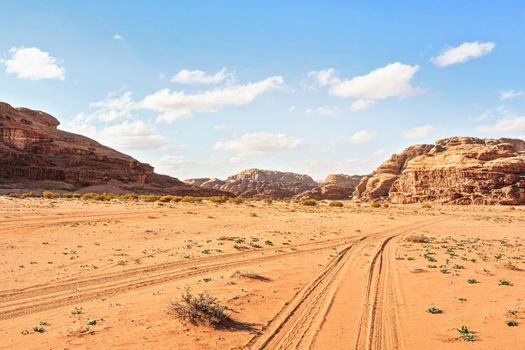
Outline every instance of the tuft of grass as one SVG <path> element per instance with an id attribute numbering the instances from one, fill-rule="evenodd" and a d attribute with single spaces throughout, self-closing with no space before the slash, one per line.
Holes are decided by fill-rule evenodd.
<path id="1" fill-rule="evenodd" d="M 512 285 L 511 281 L 505 279 L 501 279 L 503 280 L 500 280 L 498 285 L 505 286 L 512 286 L 513 284 Z"/>
<path id="2" fill-rule="evenodd" d="M 505 324 L 510 327 L 514 327 L 518 326 L 518 322 L 515 320 L 507 320 L 506 319 Z"/>
<path id="3" fill-rule="evenodd" d="M 345 205 L 342 202 L 338 201 L 331 201 L 329 204 L 329 206 L 334 207 L 342 207 Z"/>
<path id="4" fill-rule="evenodd" d="M 443 312 L 441 309 L 435 306 L 433 306 L 429 308 L 425 311 L 432 314 L 439 314 Z"/>
<path id="5" fill-rule="evenodd" d="M 177 319 L 183 323 L 190 323 L 196 325 L 210 325 L 216 327 L 224 324 L 231 320 L 227 313 L 230 309 L 226 306 L 220 304 L 217 298 L 211 296 L 205 292 L 201 293 L 197 295 L 193 295 L 190 288 L 188 286 L 183 293 L 180 300 L 176 301 L 171 301 L 168 307 L 168 314 Z"/>
<path id="6" fill-rule="evenodd" d="M 480 283 L 475 279 L 468 279 L 467 282 L 469 284 L 475 284 Z"/>
<path id="7" fill-rule="evenodd" d="M 46 199 L 55 199 L 60 197 L 60 194 L 55 192 L 44 191 L 43 193 L 42 191 L 42 197 Z"/>
<path id="8" fill-rule="evenodd" d="M 318 201 L 314 199 L 308 199 L 301 201 L 301 204 L 305 206 L 316 206 L 318 205 Z"/>
<path id="9" fill-rule="evenodd" d="M 460 334 L 460 337 L 465 341 L 466 341 L 470 342 L 475 340 L 475 337 L 471 330 L 466 326 L 462 326 L 457 329 L 457 330 Z"/>

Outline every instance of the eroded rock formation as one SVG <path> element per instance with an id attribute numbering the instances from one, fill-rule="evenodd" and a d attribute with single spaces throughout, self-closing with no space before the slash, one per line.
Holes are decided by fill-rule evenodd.
<path id="1" fill-rule="evenodd" d="M 102 145 L 95 141 L 83 136 L 63 131 L 58 129 L 59 121 L 49 114 L 25 108 L 14 108 L 8 104 L 0 102 L 0 191 L 4 193 L 13 190 L 79 190 L 85 189 L 100 192 L 120 192 L 159 193 L 187 195 L 208 195 L 223 194 L 222 192 L 188 185 L 172 177 L 156 174 L 150 165 L 140 162 L 129 156 Z"/>
<path id="2" fill-rule="evenodd" d="M 371 174 L 362 179 L 354 193 L 355 198 L 372 199 L 387 197 L 394 203 L 412 203 L 428 201 L 456 204 L 503 204 L 512 205 L 525 204 L 525 141 L 518 139 L 483 139 L 472 137 L 452 137 L 438 141 L 433 145 L 419 145 L 411 146 L 398 155 L 394 155 Z"/>
<path id="3" fill-rule="evenodd" d="M 317 187 L 299 194 L 294 197 L 296 199 L 312 199 L 323 200 L 321 199 L 339 200 L 350 199 L 356 187 L 359 183 L 362 177 L 363 176 L 356 175 L 332 174 L 327 176 L 324 182 Z"/>

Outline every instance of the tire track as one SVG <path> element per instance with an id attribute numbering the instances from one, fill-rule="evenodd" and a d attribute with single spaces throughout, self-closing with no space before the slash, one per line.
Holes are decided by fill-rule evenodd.
<path id="1" fill-rule="evenodd" d="M 259 254 L 270 249 L 253 251 L 199 259 L 201 261 L 177 262 L 156 265 L 97 276 L 90 279 L 81 279 L 68 281 L 54 285 L 48 285 L 34 286 L 18 290 L 5 291 L 0 294 L 0 321 L 20 316 L 104 297 L 112 296 L 141 288 L 148 287 L 217 271 L 277 260 L 287 257 L 333 248 L 349 242 L 352 238 L 341 238 L 326 241 L 306 243 L 298 246 L 308 249 L 280 253 L 276 253 L 279 248 L 270 248 L 277 254 L 260 256 Z"/>
<path id="2" fill-rule="evenodd" d="M 363 340 L 387 337 L 389 344 L 399 344 L 400 335 L 398 331 L 384 333 L 383 318 L 377 318 L 383 305 L 391 306 L 383 301 L 392 299 L 393 294 L 380 292 L 390 288 L 378 288 L 379 283 L 391 285 L 391 274 L 385 275 L 381 270 L 390 269 L 386 264 L 385 250 L 395 238 L 417 228 L 441 221 L 434 218 L 410 224 L 400 226 L 364 237 L 343 249 L 320 273 L 295 295 L 263 329 L 261 333 L 255 336 L 246 344 L 245 348 L 258 349 L 311 349 L 326 320 L 336 297 L 347 298 L 346 294 L 340 297 L 337 293 L 340 287 L 348 277 L 347 272 L 352 273 L 351 266 L 355 266 L 359 260 L 363 260 L 363 251 L 378 243 L 378 247 L 370 263 L 369 270 L 365 275 L 368 280 L 365 294 L 366 298 L 361 315 L 360 327 L 356 341 L 356 349 L 362 349 Z M 389 317 L 394 324 L 398 323 L 395 308 Z M 369 349 L 396 349 L 396 347 L 380 346 Z M 380 340 L 375 340 L 373 344 L 384 343 Z M 317 343 L 315 348 L 325 348 Z M 346 344 L 346 348 L 354 346 Z"/>

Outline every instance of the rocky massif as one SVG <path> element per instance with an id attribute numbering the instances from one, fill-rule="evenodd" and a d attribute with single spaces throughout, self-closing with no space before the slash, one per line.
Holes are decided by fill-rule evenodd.
<path id="1" fill-rule="evenodd" d="M 361 176 L 352 176 L 341 174 L 337 174 L 329 175 L 324 182 L 318 183 L 309 176 L 295 173 L 256 169 L 249 169 L 229 177 L 224 181 L 218 179 L 200 178 L 184 180 L 187 184 L 200 186 L 204 188 L 211 188 L 231 192 L 240 197 L 249 198 L 269 198 L 278 199 L 283 198 L 306 199 L 350 199 L 352 194 L 360 180 Z"/>
<path id="2" fill-rule="evenodd" d="M 394 203 L 411 203 L 431 201 L 454 204 L 501 204 L 514 205 L 525 204 L 525 141 L 518 139 L 483 139 L 472 137 L 453 137 L 437 141 L 433 146 L 428 144 L 411 146 L 398 155 L 394 155 L 380 166 L 372 173 L 361 180 L 354 193 L 354 198 L 367 199 L 388 198 Z"/>
<path id="3" fill-rule="evenodd" d="M 13 108 L 10 104 L 0 102 L 0 193 L 23 190 L 39 190 L 44 189 L 74 191 L 158 193 L 182 195 L 210 195 L 225 194 L 220 191 L 187 185 L 175 178 L 154 173 L 154 169 L 150 165 L 142 163 L 129 156 L 102 145 L 95 141 L 83 136 L 63 131 L 58 129 L 59 121 L 51 115 L 38 111 L 25 108 Z"/>

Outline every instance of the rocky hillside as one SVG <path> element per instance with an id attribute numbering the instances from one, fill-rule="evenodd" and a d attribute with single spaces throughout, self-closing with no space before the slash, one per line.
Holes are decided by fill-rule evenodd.
<path id="1" fill-rule="evenodd" d="M 327 176 L 324 182 L 318 185 L 318 187 L 312 189 L 301 193 L 293 197 L 296 199 L 315 199 L 320 200 L 324 199 L 339 200 L 349 199 L 352 198 L 353 193 L 363 176 L 355 175 L 332 174 Z"/>
<path id="2" fill-rule="evenodd" d="M 275 199 L 286 198 L 290 198 L 297 194 L 317 187 L 318 185 L 310 176 L 292 173 L 269 170 L 249 169 L 229 177 L 224 181 L 215 178 L 211 179 L 204 178 L 184 180 L 188 184 L 197 184 L 203 188 L 212 188 L 233 193 L 237 196 L 245 198 L 271 198 Z"/>
<path id="3" fill-rule="evenodd" d="M 362 179 L 354 193 L 354 197 L 364 199 L 374 199 L 388 197 L 393 203 L 412 203 L 428 201 L 435 201 L 454 204 L 503 204 L 512 205 L 525 204 L 525 141 L 518 139 L 483 139 L 471 137 L 452 137 L 438 141 L 433 145 L 416 145 L 408 148 L 398 155 L 394 155 L 371 174 Z"/>
<path id="4" fill-rule="evenodd" d="M 58 130 L 59 121 L 49 114 L 25 108 L 14 108 L 8 104 L 0 102 L 0 193 L 28 190 L 56 190 L 72 191 L 156 193 L 182 195 L 197 195 L 201 196 L 223 194 L 222 192 L 188 185 L 172 177 L 156 174 L 151 166 L 140 162 L 127 155 L 116 151 L 84 136 Z"/>

